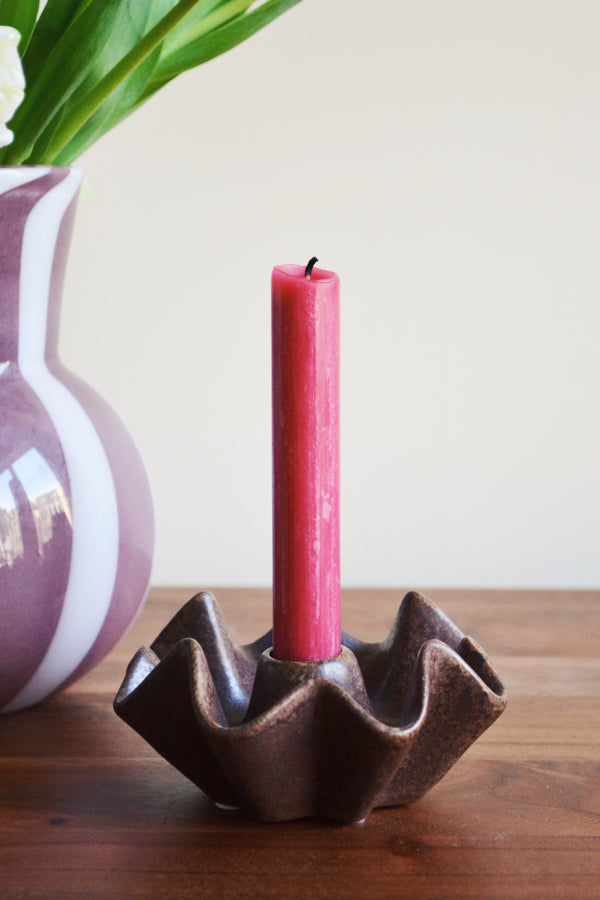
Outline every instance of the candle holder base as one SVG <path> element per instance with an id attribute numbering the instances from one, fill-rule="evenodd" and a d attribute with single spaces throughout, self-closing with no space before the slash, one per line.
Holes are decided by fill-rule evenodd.
<path id="1" fill-rule="evenodd" d="M 132 660 L 114 703 L 115 712 L 175 767 L 220 805 L 241 807 L 261 821 L 280 821 L 315 815 L 343 823 L 359 822 L 375 807 L 411 803 L 437 783 L 474 740 L 501 714 L 507 702 L 504 688 L 479 646 L 463 635 L 432 602 L 413 591 L 405 596 L 392 631 L 383 642 L 370 645 L 343 633 L 341 654 L 333 660 L 301 663 L 277 660 L 271 654 L 272 632 L 245 646 L 234 646 L 213 595 L 202 591 L 184 605 L 149 648 L 141 648 Z"/>

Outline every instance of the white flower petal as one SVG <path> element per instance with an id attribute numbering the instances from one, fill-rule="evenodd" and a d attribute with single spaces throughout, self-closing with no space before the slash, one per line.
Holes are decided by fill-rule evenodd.
<path id="1" fill-rule="evenodd" d="M 15 29 L 8 26 L 0 26 L 0 146 L 5 146 L 11 142 L 13 138 L 12 132 L 3 126 L 11 119 L 24 97 L 25 80 L 17 47 L 20 39 L 20 33 Z"/>
<path id="2" fill-rule="evenodd" d="M 4 124 L 0 124 L 0 148 L 8 145 L 12 142 L 14 137 L 13 132 L 8 129 Z"/>

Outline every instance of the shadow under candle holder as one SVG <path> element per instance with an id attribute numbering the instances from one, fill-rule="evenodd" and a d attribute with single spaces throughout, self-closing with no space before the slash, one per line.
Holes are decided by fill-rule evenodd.
<path id="1" fill-rule="evenodd" d="M 341 654 L 332 660 L 297 662 L 277 660 L 271 655 L 272 631 L 245 647 L 233 644 L 214 596 L 202 591 L 184 605 L 150 647 L 142 647 L 131 661 L 114 703 L 115 712 L 156 750 L 218 804 L 243 808 L 260 821 L 281 821 L 315 815 L 343 823 L 359 822 L 375 807 L 408 804 L 422 797 L 505 709 L 506 691 L 480 647 L 463 633 L 428 599 L 413 591 L 405 596 L 390 634 L 380 643 L 365 643 L 343 632 Z"/>

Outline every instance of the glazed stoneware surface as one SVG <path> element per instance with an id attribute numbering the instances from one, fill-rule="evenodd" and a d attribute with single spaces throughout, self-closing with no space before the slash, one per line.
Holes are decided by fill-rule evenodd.
<path id="1" fill-rule="evenodd" d="M 154 538 L 152 499 L 146 473 L 135 445 L 117 415 L 99 395 L 62 365 L 57 354 L 61 290 L 81 172 L 69 168 L 0 168 L 0 712 L 10 712 L 34 704 L 89 669 L 113 646 L 139 609 L 148 585 Z"/>
<path id="2" fill-rule="evenodd" d="M 270 651 L 272 633 L 243 648 L 232 643 L 214 597 L 205 591 L 188 602 L 148 648 L 142 648 L 133 659 L 115 701 L 115 711 L 169 761 L 218 803 L 242 807 L 262 821 L 278 821 L 316 815 L 344 823 L 361 821 L 374 807 L 414 802 L 439 781 L 461 755 L 502 712 L 506 704 L 505 690 L 481 649 L 467 637 L 430 601 L 417 593 L 406 594 L 390 635 L 379 644 L 366 644 L 344 633 L 342 654 L 333 660 L 302 663 L 274 660 Z"/>

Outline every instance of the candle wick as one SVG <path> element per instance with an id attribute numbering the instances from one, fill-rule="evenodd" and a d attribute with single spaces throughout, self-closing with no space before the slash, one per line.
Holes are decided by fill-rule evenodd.
<path id="1" fill-rule="evenodd" d="M 305 277 L 310 278 L 314 266 L 318 259 L 317 257 L 312 257 L 307 264 L 305 268 Z"/>

